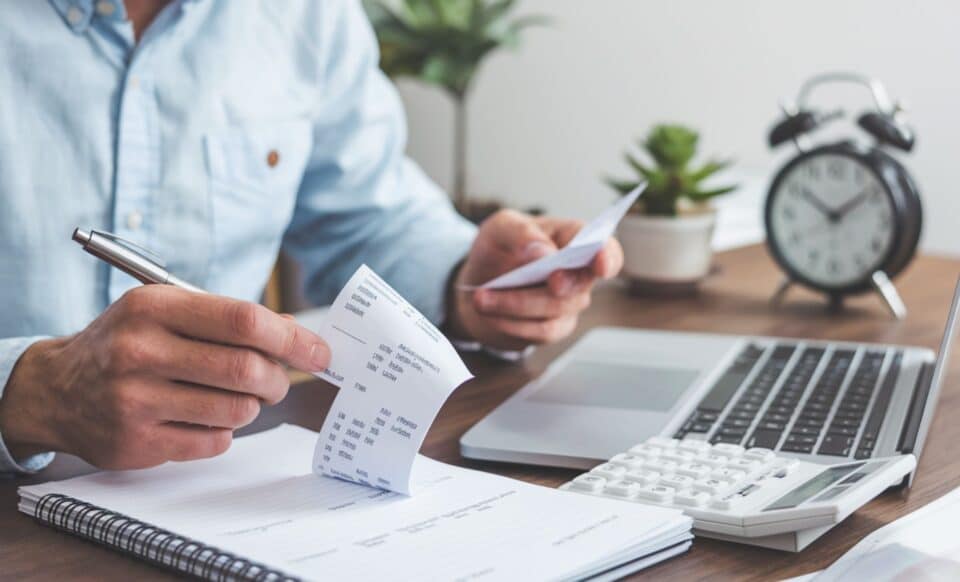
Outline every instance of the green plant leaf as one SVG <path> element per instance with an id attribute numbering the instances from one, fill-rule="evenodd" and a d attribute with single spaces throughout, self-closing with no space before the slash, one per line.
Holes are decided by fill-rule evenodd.
<path id="1" fill-rule="evenodd" d="M 613 189 L 622 195 L 625 195 L 631 192 L 640 185 L 639 181 L 620 180 L 608 177 L 604 179 L 605 183 Z"/>
<path id="2" fill-rule="evenodd" d="M 731 166 L 733 162 L 727 161 L 718 161 L 714 160 L 706 163 L 696 170 L 690 172 L 688 176 L 693 185 L 697 184 L 719 172 Z"/>
<path id="3" fill-rule="evenodd" d="M 629 152 L 624 154 L 625 161 L 639 174 L 645 179 L 650 180 L 653 176 L 654 170 L 646 166 Z"/>
<path id="4" fill-rule="evenodd" d="M 703 202 L 735 190 L 736 186 L 711 189 L 700 189 L 700 183 L 730 165 L 729 161 L 711 160 L 694 169 L 688 168 L 696 153 L 700 135 L 695 131 L 678 124 L 661 124 L 652 128 L 646 137 L 638 142 L 654 162 L 653 167 L 628 152 L 624 156 L 626 161 L 637 174 L 648 182 L 641 204 L 637 208 L 645 214 L 669 216 L 677 215 L 677 201 L 684 198 L 696 202 Z M 607 183 L 622 193 L 628 186 L 636 186 L 635 182 L 608 180 Z"/>
<path id="5" fill-rule="evenodd" d="M 544 18 L 532 16 L 509 20 L 508 15 L 516 4 L 515 0 L 400 0 L 398 10 L 382 0 L 363 0 L 381 45 L 381 67 L 390 77 L 410 76 L 444 88 L 459 99 L 465 95 L 480 64 L 494 51 L 502 47 L 517 46 L 523 28 L 546 22 Z"/>
<path id="6" fill-rule="evenodd" d="M 703 202 L 713 198 L 719 196 L 735 191 L 738 186 L 728 186 L 726 187 L 703 191 L 699 190 L 693 190 L 686 194 L 688 198 L 696 202 Z"/>

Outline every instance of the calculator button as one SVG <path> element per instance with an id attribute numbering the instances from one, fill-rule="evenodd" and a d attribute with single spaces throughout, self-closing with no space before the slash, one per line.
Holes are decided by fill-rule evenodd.
<path id="1" fill-rule="evenodd" d="M 635 497 L 637 492 L 646 485 L 637 481 L 628 478 L 607 483 L 604 489 L 604 493 L 608 495 L 624 498 L 631 498 Z"/>
<path id="2" fill-rule="evenodd" d="M 711 473 L 712 469 L 709 465 L 697 462 L 687 463 L 679 465 L 675 471 L 677 474 L 686 475 L 698 479 L 705 477 Z"/>
<path id="3" fill-rule="evenodd" d="M 678 463 L 672 461 L 656 460 L 654 461 L 649 461 L 644 464 L 644 468 L 664 474 L 672 474 L 678 465 Z"/>
<path id="4" fill-rule="evenodd" d="M 661 454 L 662 450 L 661 448 L 651 446 L 645 443 L 641 443 L 631 448 L 628 452 L 632 454 L 650 459 L 657 458 Z"/>
<path id="5" fill-rule="evenodd" d="M 746 474 L 751 475 L 758 472 L 763 468 L 763 464 L 759 462 L 744 458 L 739 458 L 731 461 L 726 467 L 732 469 L 744 471 Z"/>
<path id="6" fill-rule="evenodd" d="M 640 483 L 643 485 L 653 484 L 659 482 L 663 475 L 664 474 L 647 469 L 636 469 L 630 471 L 626 474 L 625 479 L 629 479 Z"/>
<path id="7" fill-rule="evenodd" d="M 682 451 L 687 451 L 696 454 L 700 454 L 705 453 L 711 449 L 711 446 L 707 442 L 700 440 L 687 439 L 682 441 L 678 444 L 678 449 Z"/>
<path id="8" fill-rule="evenodd" d="M 715 454 L 711 454 L 704 457 L 697 458 L 698 462 L 715 467 L 722 467 L 727 465 L 730 461 L 731 457 L 723 455 Z"/>
<path id="9" fill-rule="evenodd" d="M 695 458 L 695 454 L 688 451 L 677 450 L 675 451 L 665 451 L 661 457 L 663 460 L 675 462 L 679 464 L 688 462 Z"/>
<path id="10" fill-rule="evenodd" d="M 712 478 L 705 478 L 697 481 L 691 485 L 691 489 L 704 492 L 710 495 L 717 495 L 729 489 L 730 485 L 728 482 Z"/>
<path id="11" fill-rule="evenodd" d="M 678 445 L 680 440 L 666 437 L 655 436 L 647 440 L 645 444 L 663 449 L 670 450 L 675 449 Z"/>
<path id="12" fill-rule="evenodd" d="M 711 474 L 712 478 L 732 484 L 738 483 L 744 479 L 746 475 L 743 471 L 727 468 L 720 468 L 715 470 Z"/>
<path id="13" fill-rule="evenodd" d="M 743 498 L 738 493 L 734 493 L 714 500 L 710 503 L 710 508 L 721 510 L 729 510 L 734 509 L 741 503 Z"/>
<path id="14" fill-rule="evenodd" d="M 685 475 L 676 474 L 665 476 L 661 479 L 660 484 L 669 487 L 680 490 L 690 487 L 695 482 L 695 478 Z"/>
<path id="15" fill-rule="evenodd" d="M 685 491 L 683 492 L 678 492 L 674 497 L 674 503 L 677 505 L 681 505 L 691 507 L 700 507 L 706 504 L 710 499 L 710 494 L 700 491 Z"/>
<path id="16" fill-rule="evenodd" d="M 724 443 L 713 445 L 713 451 L 718 454 L 725 455 L 731 457 L 740 457 L 744 452 L 744 447 L 736 444 Z"/>
<path id="17" fill-rule="evenodd" d="M 795 459 L 783 458 L 779 458 L 772 464 L 772 468 L 775 477 L 784 477 L 793 473 L 799 465 L 799 461 Z"/>
<path id="18" fill-rule="evenodd" d="M 610 459 L 609 463 L 623 465 L 629 469 L 640 468 L 646 460 L 646 458 L 636 455 L 628 453 L 621 453 Z"/>
<path id="19" fill-rule="evenodd" d="M 591 470 L 591 474 L 611 480 L 621 479 L 627 472 L 627 468 L 621 465 L 610 463 L 606 463 L 601 465 L 600 465 Z"/>
<path id="20" fill-rule="evenodd" d="M 588 473 L 578 476 L 569 483 L 569 488 L 573 490 L 594 493 L 600 492 L 606 483 L 606 479 Z"/>
<path id="21" fill-rule="evenodd" d="M 755 448 L 751 448 L 744 452 L 743 457 L 745 458 L 762 462 L 768 462 L 773 460 L 776 455 L 771 449 L 757 447 Z"/>
<path id="22" fill-rule="evenodd" d="M 666 504 L 671 502 L 675 493 L 675 489 L 662 485 L 648 485 L 637 491 L 636 498 L 659 503 Z"/>

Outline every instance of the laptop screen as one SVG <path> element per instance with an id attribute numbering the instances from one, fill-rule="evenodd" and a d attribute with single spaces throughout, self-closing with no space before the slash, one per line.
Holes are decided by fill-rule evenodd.
<path id="1" fill-rule="evenodd" d="M 956 331 L 958 316 L 958 311 L 960 311 L 960 279 L 958 279 L 949 313 L 943 338 L 942 339 L 932 380 L 931 388 L 934 392 L 938 391 L 948 368 L 953 341 Z"/>

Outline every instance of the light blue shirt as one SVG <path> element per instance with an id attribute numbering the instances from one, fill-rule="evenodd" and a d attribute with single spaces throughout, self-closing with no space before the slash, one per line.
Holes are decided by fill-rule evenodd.
<path id="1" fill-rule="evenodd" d="M 212 292 L 253 301 L 259 299 L 281 245 L 304 269 L 308 297 L 320 304 L 329 303 L 356 268 L 364 261 L 436 323 L 444 313 L 444 289 L 453 268 L 466 254 L 476 230 L 454 213 L 445 195 L 404 155 L 406 131 L 401 104 L 391 84 L 378 69 L 377 43 L 358 0 L 173 0 L 137 42 L 121 0 L 0 0 L 0 339 L 0 395 L 21 352 L 41 337 L 70 335 L 82 329 L 137 282 L 84 253 L 69 237 L 75 227 L 109 230 L 163 256 L 171 273 Z M 0 472 L 35 471 L 49 462 L 51 455 L 12 460 L 0 437 Z"/>

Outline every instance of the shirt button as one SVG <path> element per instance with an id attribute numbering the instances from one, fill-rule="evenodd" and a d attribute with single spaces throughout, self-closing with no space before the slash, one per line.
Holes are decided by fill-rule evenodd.
<path id="1" fill-rule="evenodd" d="M 136 210 L 129 212 L 126 218 L 126 225 L 129 230 L 133 231 L 137 231 L 142 226 L 143 220 L 143 216 L 141 212 Z"/>
<path id="2" fill-rule="evenodd" d="M 75 5 L 71 5 L 68 9 L 66 15 L 68 22 L 72 25 L 77 25 L 81 23 L 84 17 L 84 13 L 79 7 Z"/>
<path id="3" fill-rule="evenodd" d="M 279 162 L 279 154 L 277 150 L 270 150 L 267 155 L 266 161 L 268 166 L 271 168 L 273 168 L 277 166 Z"/>
<path id="4" fill-rule="evenodd" d="M 139 77 L 135 75 L 129 75 L 127 82 L 129 88 L 134 89 L 139 88 L 140 82 Z"/>
<path id="5" fill-rule="evenodd" d="M 101 0 L 96 3 L 95 9 L 97 13 L 103 16 L 110 16 L 114 13 L 116 8 L 113 2 L 106 0 Z"/>

